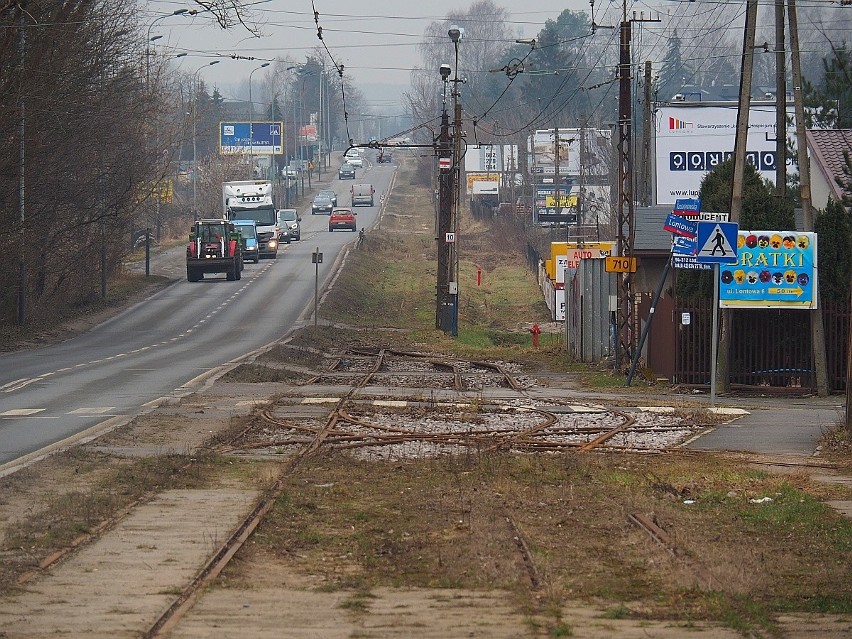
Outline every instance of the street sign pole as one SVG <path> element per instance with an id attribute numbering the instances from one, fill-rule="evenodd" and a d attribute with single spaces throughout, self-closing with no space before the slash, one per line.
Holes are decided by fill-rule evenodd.
<path id="1" fill-rule="evenodd" d="M 719 287 L 719 263 L 714 263 L 713 268 L 714 285 L 713 306 L 712 331 L 711 350 L 711 390 L 710 407 L 715 406 L 716 394 L 716 369 L 718 349 L 718 342 L 719 298 L 720 294 Z"/>

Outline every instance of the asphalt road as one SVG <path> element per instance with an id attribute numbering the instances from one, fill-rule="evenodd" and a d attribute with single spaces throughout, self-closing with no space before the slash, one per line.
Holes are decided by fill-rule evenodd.
<path id="1" fill-rule="evenodd" d="M 0 355 L 0 466 L 27 456 L 31 457 L 98 426 L 130 419 L 149 403 L 185 393 L 185 386 L 212 370 L 283 337 L 292 327 L 311 321 L 315 290 L 331 279 L 344 248 L 358 238 L 356 232 L 328 232 L 328 218 L 324 215 L 311 216 L 308 197 L 307 215 L 302 211 L 302 240 L 283 246 L 276 260 L 262 260 L 258 265 L 246 264 L 241 281 L 227 282 L 224 275 L 208 275 L 199 283 L 188 283 L 183 268 L 176 275 L 177 283 L 80 336 L 52 346 Z M 390 188 L 396 164 L 371 164 L 367 156 L 363 170 L 358 168 L 355 183 L 371 182 L 376 190 L 375 206 L 356 208 L 358 228 L 372 226 L 380 211 L 380 195 Z M 338 193 L 339 206 L 348 206 L 351 180 L 339 181 L 335 165 L 313 186 L 314 190 L 330 188 Z M 318 266 L 312 263 L 312 253 L 320 251 L 324 259 Z M 152 259 L 152 272 L 157 272 L 156 255 Z"/>

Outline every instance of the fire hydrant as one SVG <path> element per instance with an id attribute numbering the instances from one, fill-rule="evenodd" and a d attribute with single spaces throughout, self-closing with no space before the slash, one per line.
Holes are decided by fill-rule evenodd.
<path id="1" fill-rule="evenodd" d="M 532 343 L 534 348 L 539 348 L 539 337 L 541 330 L 537 323 L 534 323 L 530 331 L 532 334 Z"/>

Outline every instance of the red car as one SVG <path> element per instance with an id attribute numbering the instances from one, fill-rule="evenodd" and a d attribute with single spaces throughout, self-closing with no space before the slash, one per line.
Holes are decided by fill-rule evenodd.
<path id="1" fill-rule="evenodd" d="M 347 208 L 334 208 L 329 218 L 329 233 L 337 229 L 348 229 L 352 231 L 356 231 L 356 226 L 355 215 L 351 209 Z"/>

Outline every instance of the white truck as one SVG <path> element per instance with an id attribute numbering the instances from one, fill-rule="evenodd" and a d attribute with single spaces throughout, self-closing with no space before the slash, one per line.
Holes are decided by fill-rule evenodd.
<path id="1" fill-rule="evenodd" d="M 223 182 L 223 217 L 228 220 L 255 220 L 257 229 L 257 237 L 260 257 L 277 258 L 278 240 L 280 231 L 272 195 L 272 182 L 264 180 L 246 180 Z"/>

